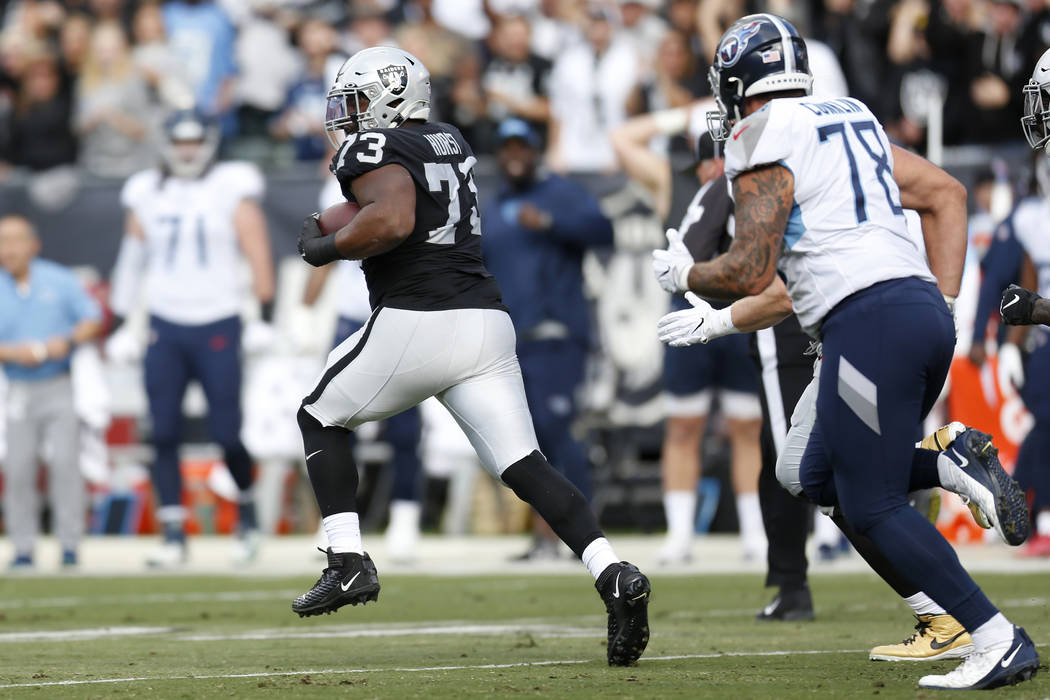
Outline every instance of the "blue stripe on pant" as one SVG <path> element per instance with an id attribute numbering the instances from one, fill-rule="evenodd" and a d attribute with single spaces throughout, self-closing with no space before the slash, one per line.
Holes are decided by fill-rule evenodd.
<path id="1" fill-rule="evenodd" d="M 590 500 L 592 493 L 589 460 L 584 447 L 572 434 L 572 426 L 576 416 L 577 406 L 575 394 L 584 377 L 587 349 L 582 343 L 569 339 L 518 342 L 517 351 L 527 400 L 541 451 L 553 467 L 560 472 Z"/>
<path id="2" fill-rule="evenodd" d="M 181 502 L 181 477 L 178 452 L 182 430 L 182 403 L 188 383 L 194 379 L 201 383 L 208 404 L 207 427 L 212 438 L 223 450 L 226 463 L 239 488 L 246 491 L 251 485 L 251 460 L 240 438 L 242 417 L 240 404 L 241 372 L 240 344 L 241 324 L 239 317 L 233 317 L 206 324 L 191 326 L 171 323 L 156 317 L 150 317 L 150 341 L 144 361 L 145 384 L 152 424 L 152 441 L 156 454 L 153 469 L 153 480 L 162 506 L 178 506 Z"/>
<path id="3" fill-rule="evenodd" d="M 421 413 L 418 406 L 414 406 L 383 421 L 383 437 L 391 446 L 393 453 L 393 482 L 391 488 L 391 500 L 421 501 L 422 495 L 422 465 L 419 453 L 422 429 Z M 338 319 L 333 347 L 337 346 L 363 327 L 365 323 L 342 316 Z M 352 430 L 349 434 L 352 445 L 357 440 Z"/>
<path id="4" fill-rule="evenodd" d="M 954 347 L 954 323 L 935 285 L 911 277 L 876 284 L 845 299 L 825 318 L 822 331 L 824 357 L 817 402 L 817 422 L 803 459 L 802 480 L 808 496 L 824 502 L 834 493 L 845 518 L 859 533 L 866 534 L 893 565 L 972 632 L 997 612 L 959 563 L 956 553 L 930 522 L 909 506 L 907 495 L 912 483 L 915 427 L 932 406 L 946 378 Z M 829 464 L 833 487 L 825 482 Z"/>

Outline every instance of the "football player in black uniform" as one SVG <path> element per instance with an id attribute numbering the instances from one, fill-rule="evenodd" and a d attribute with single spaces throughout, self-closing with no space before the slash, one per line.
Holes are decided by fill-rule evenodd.
<path id="1" fill-rule="evenodd" d="M 355 503 L 358 475 L 345 435 L 360 424 L 389 417 L 434 395 L 445 405 L 467 435 L 485 467 L 537 511 L 590 570 L 608 611 L 608 663 L 625 666 L 637 660 L 648 642 L 649 581 L 636 567 L 617 558 L 583 495 L 539 453 L 515 351 L 515 334 L 497 285 L 482 263 L 478 206 L 472 168 L 476 160 L 459 131 L 446 123 L 429 122 L 430 74 L 417 58 L 397 48 L 378 47 L 360 51 L 343 64 L 328 95 L 326 126 L 330 138 L 343 136 L 331 165 L 346 197 L 362 208 L 351 221 L 332 235 L 322 236 L 316 217 L 306 218 L 298 244 L 304 260 L 317 267 L 341 258 L 362 259 L 373 312 L 366 325 L 330 353 L 324 372 L 298 413 L 310 477 L 329 537 L 328 566 L 311 590 L 294 600 L 292 610 L 303 616 L 331 612 L 344 605 L 378 599 L 379 584 L 375 567 L 363 549 Z"/>

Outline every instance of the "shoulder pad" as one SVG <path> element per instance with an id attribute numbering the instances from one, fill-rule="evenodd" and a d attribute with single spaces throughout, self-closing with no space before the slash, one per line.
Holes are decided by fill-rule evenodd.
<path id="1" fill-rule="evenodd" d="M 158 169 L 149 169 L 132 174 L 125 182 L 121 190 L 120 199 L 122 206 L 127 209 L 133 209 L 141 205 L 144 201 L 158 186 L 160 175 Z"/>
<path id="2" fill-rule="evenodd" d="M 784 115 L 778 100 L 773 100 L 761 109 L 742 120 L 735 125 L 726 141 L 725 156 L 725 170 L 728 178 L 732 179 L 742 172 L 764 164 L 780 162 L 790 156 L 793 140 L 791 133 L 791 115 Z"/>
<path id="3" fill-rule="evenodd" d="M 255 164 L 245 161 L 223 161 L 216 164 L 209 175 L 209 179 L 213 180 L 216 187 L 220 187 L 232 199 L 239 200 L 248 198 L 253 199 L 261 198 L 265 190 L 265 181 L 260 170 Z"/>

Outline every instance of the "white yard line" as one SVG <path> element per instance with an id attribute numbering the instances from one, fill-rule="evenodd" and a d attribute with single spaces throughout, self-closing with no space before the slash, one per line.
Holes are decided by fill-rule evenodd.
<path id="1" fill-rule="evenodd" d="M 251 673 L 171 676 L 151 676 L 93 679 L 53 681 L 26 683 L 2 684 L 0 690 L 19 688 L 128 683 L 148 681 L 236 679 L 251 678 L 378 673 L 411 673 L 474 670 L 487 670 L 595 663 L 601 659 L 568 659 L 510 663 L 417 667 L 356 668 L 338 669 L 311 669 L 291 671 L 274 671 Z M 796 655 L 816 655 L 866 652 L 868 650 L 818 650 L 716 653 L 643 657 L 647 662 L 704 659 L 713 659 L 732 656 L 737 657 L 762 657 Z"/>
<path id="2" fill-rule="evenodd" d="M 351 628 L 316 628 L 310 631 L 297 632 L 286 629 L 260 630 L 235 634 L 197 634 L 178 637 L 179 641 L 236 641 L 290 639 L 336 638 L 363 638 L 409 636 L 454 635 L 471 635 L 480 636 L 524 633 L 547 638 L 568 638 L 601 637 L 606 633 L 600 627 L 578 628 L 539 624 L 509 624 L 485 624 L 437 625 L 413 627 Z"/>
<path id="3" fill-rule="evenodd" d="M 0 633 L 0 643 L 9 642 L 28 642 L 51 641 L 63 642 L 76 641 L 89 641 L 106 638 L 163 634 L 174 632 L 175 628 L 169 627 L 102 627 L 100 628 L 86 628 L 66 630 L 32 631 Z"/>

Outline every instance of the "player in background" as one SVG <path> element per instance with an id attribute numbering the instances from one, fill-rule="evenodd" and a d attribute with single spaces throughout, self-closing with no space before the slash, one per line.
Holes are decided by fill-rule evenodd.
<path id="1" fill-rule="evenodd" d="M 1035 152 L 1034 179 L 1039 195 L 1022 200 L 999 229 L 989 253 L 981 288 L 978 321 L 986 319 L 991 308 L 998 301 L 1001 319 L 1010 326 L 998 351 L 998 376 L 1000 388 L 1008 392 L 1011 385 L 1017 389 L 1034 422 L 1019 448 L 1014 475 L 1029 496 L 1036 532 L 1025 548 L 1027 555 L 1050 556 L 1050 332 L 1046 327 L 1050 320 L 1050 278 L 1050 236 L 1045 225 L 1050 214 L 1050 161 L 1044 156 L 1050 140 L 1050 56 L 1049 49 L 1037 61 L 1030 79 L 1023 89 L 1024 114 L 1021 123 L 1026 140 Z"/>
<path id="2" fill-rule="evenodd" d="M 247 563 L 255 557 L 259 543 L 252 489 L 252 460 L 241 440 L 242 310 L 245 283 L 240 272 L 244 260 L 251 270 L 250 289 L 261 306 L 263 323 L 273 314 L 274 274 L 266 223 L 259 201 L 265 184 L 256 166 L 241 162 L 215 162 L 219 136 L 218 127 L 191 109 L 174 113 L 166 122 L 161 150 L 162 164 L 129 177 L 120 197 L 126 211 L 125 233 L 112 277 L 111 306 L 119 321 L 134 310 L 142 293 L 149 316 L 149 341 L 144 360 L 144 377 L 152 427 L 150 440 L 155 451 L 152 476 L 159 500 L 158 516 L 163 528 L 163 542 L 147 559 L 148 566 L 164 568 L 177 567 L 187 559 L 179 452 L 182 426 L 182 402 L 189 381 L 200 381 L 208 404 L 207 426 L 213 440 L 221 447 L 225 462 L 239 490 L 239 521 L 233 556 L 235 563 Z M 131 355 L 125 335 L 119 329 L 106 347 L 110 355 Z M 249 324 L 244 334 L 266 334 L 259 326 Z"/>
<path id="3" fill-rule="evenodd" d="M 328 565 L 312 588 L 291 604 L 301 616 L 331 612 L 343 606 L 377 599 L 380 588 L 376 569 L 363 547 L 355 499 L 359 478 L 346 434 L 363 423 L 390 417 L 434 395 L 449 410 L 471 441 L 485 468 L 536 510 L 590 571 L 608 612 L 607 662 L 615 666 L 636 662 L 648 642 L 649 581 L 636 567 L 618 559 L 582 494 L 539 453 L 515 352 L 515 333 L 497 285 L 482 263 L 478 206 L 472 168 L 476 159 L 456 128 L 430 121 L 430 74 L 417 58 L 399 49 L 380 47 L 360 51 L 345 62 L 328 94 L 327 132 L 333 140 L 342 139 L 331 165 L 345 196 L 360 205 L 360 211 L 338 231 L 323 236 L 316 215 L 305 219 L 300 237 L 300 252 L 309 265 L 322 266 L 340 259 L 362 259 L 373 311 L 366 325 L 329 354 L 327 367 L 298 412 L 307 466 L 329 540 Z"/>
<path id="4" fill-rule="evenodd" d="M 421 526 L 422 464 L 419 452 L 422 429 L 422 420 L 419 407 L 413 407 L 383 421 L 383 438 L 392 448 L 393 481 L 390 495 L 389 520 L 385 536 L 386 551 L 389 558 L 396 563 L 412 563 L 416 558 Z M 336 299 L 338 318 L 332 348 L 336 347 L 363 327 L 371 314 L 368 289 L 359 261 L 343 260 L 334 265 L 314 268 L 309 277 L 303 296 L 305 306 L 313 306 L 322 292 L 330 273 L 335 271 Z M 345 200 L 336 179 L 332 177 L 326 180 L 319 197 L 321 210 Z M 352 431 L 349 435 L 352 445 L 357 441 Z"/>
<path id="5" fill-rule="evenodd" d="M 966 628 L 976 649 L 951 673 L 920 678 L 920 687 L 956 689 L 987 688 L 1032 678 L 1039 665 L 1036 649 L 1024 630 L 1011 624 L 982 593 L 936 528 L 908 504 L 908 491 L 939 486 L 966 493 L 995 512 L 1000 533 L 1019 542 L 1027 536 L 1027 508 L 1015 483 L 1002 471 L 987 435 L 967 429 L 942 452 L 914 448 L 914 428 L 928 411 L 944 383 L 954 346 L 954 325 L 948 301 L 958 292 L 966 243 L 964 192 L 958 184 L 939 195 L 958 198 L 957 216 L 922 221 L 928 265 L 907 232 L 902 208 L 925 208 L 911 197 L 924 189 L 922 170 L 897 157 L 877 120 L 861 102 L 847 98 L 824 101 L 807 96 L 812 85 L 804 45 L 790 22 L 764 13 L 739 19 L 722 37 L 712 71 L 712 86 L 721 106 L 717 128 L 727 140 L 726 159 L 736 205 L 736 236 L 728 252 L 712 261 L 667 272 L 700 296 L 739 298 L 759 294 L 773 283 L 779 267 L 802 327 L 823 342 L 823 364 L 816 401 L 816 419 L 800 464 L 800 483 L 808 497 L 823 506 L 837 505 L 852 528 L 869 537 L 889 562 Z"/>
<path id="6" fill-rule="evenodd" d="M 759 502 L 758 485 L 762 461 L 759 440 L 763 425 L 756 370 L 749 358 L 749 337 L 735 336 L 709 345 L 665 350 L 663 371 L 665 424 L 661 461 L 664 512 L 668 530 L 657 558 L 661 564 L 677 564 L 690 560 L 696 519 L 697 487 L 702 473 L 701 447 L 714 394 L 718 394 L 720 411 L 725 417 L 731 449 L 731 482 L 736 501 L 743 559 L 760 560 L 766 556 L 767 544 Z M 708 260 L 728 248 L 732 225 L 732 205 L 723 173 L 724 163 L 720 148 L 707 132 L 692 138 L 693 166 L 689 169 L 699 183 L 677 227 L 667 233 L 679 238 L 695 260 Z M 614 131 L 609 137 L 623 169 L 650 192 L 657 217 L 666 220 L 671 198 L 672 179 L 669 159 L 650 150 L 649 143 L 660 131 L 661 125 L 679 114 L 685 118 L 689 111 L 685 110 L 636 117 Z M 672 297 L 671 308 L 678 311 L 690 306 L 678 292 Z"/>

